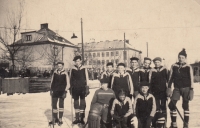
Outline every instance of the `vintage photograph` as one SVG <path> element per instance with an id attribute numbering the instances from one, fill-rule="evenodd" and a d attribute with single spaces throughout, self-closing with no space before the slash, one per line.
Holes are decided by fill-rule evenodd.
<path id="1" fill-rule="evenodd" d="M 0 0 L 0 128 L 200 128 L 200 33 L 200 0 Z"/>

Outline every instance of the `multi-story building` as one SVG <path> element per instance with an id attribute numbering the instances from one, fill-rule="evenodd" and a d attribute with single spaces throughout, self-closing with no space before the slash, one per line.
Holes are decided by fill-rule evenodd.
<path id="1" fill-rule="evenodd" d="M 89 68 L 96 68 L 101 69 L 105 68 L 107 62 L 113 62 L 115 67 L 118 63 L 123 62 L 128 68 L 130 65 L 130 58 L 133 57 L 138 57 L 140 60 L 142 52 L 140 50 L 136 50 L 129 42 L 127 39 L 124 48 L 124 41 L 122 40 L 117 40 L 109 41 L 107 40 L 105 41 L 85 43 L 84 44 L 84 57 L 85 65 Z M 79 50 L 80 54 L 81 52 L 81 43 L 78 44 Z M 124 51 L 125 48 L 125 53 Z"/>
<path id="2" fill-rule="evenodd" d="M 22 32 L 21 35 L 21 39 L 17 42 L 15 43 L 14 47 L 19 47 L 18 53 L 17 53 L 16 57 L 17 59 L 16 66 L 21 66 L 18 68 L 22 68 L 24 66 L 33 67 L 31 68 L 42 70 L 47 68 L 50 69 L 54 66 L 57 60 L 62 60 L 65 64 L 65 68 L 71 68 L 73 64 L 74 51 L 76 51 L 78 47 L 66 39 L 50 29 L 49 28 L 47 23 L 44 24 L 41 24 L 41 28 L 37 31 Z"/>

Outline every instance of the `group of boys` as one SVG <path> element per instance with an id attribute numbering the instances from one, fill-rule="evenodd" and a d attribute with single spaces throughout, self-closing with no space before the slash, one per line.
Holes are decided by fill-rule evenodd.
<path id="1" fill-rule="evenodd" d="M 178 55 L 179 62 L 172 65 L 170 72 L 162 65 L 162 59 L 159 57 L 157 57 L 153 60 L 155 67 L 153 68 L 150 67 L 151 63 L 151 59 L 146 57 L 144 60 L 143 67 L 139 67 L 139 59 L 135 57 L 130 58 L 131 67 L 127 69 L 124 63 L 118 63 L 116 72 L 114 71 L 112 62 L 107 63 L 107 71 L 103 72 L 100 80 L 101 84 L 101 88 L 96 91 L 93 97 L 91 104 L 90 111 L 88 117 L 88 124 L 89 128 L 99 128 L 100 126 L 103 128 L 118 127 L 123 128 L 134 127 L 134 123 L 130 124 L 134 117 L 137 117 L 138 123 L 138 128 L 148 128 L 152 127 L 159 128 L 165 127 L 166 119 L 166 109 L 167 111 L 166 103 L 167 97 L 170 97 L 171 99 L 169 106 L 171 118 L 171 128 L 177 128 L 176 117 L 176 104 L 182 95 L 183 102 L 182 106 L 184 110 L 184 123 L 183 127 L 188 128 L 189 118 L 189 100 L 193 100 L 193 74 L 192 69 L 186 62 L 187 55 L 184 48 Z M 81 57 L 77 55 L 74 59 L 75 65 L 72 69 L 70 73 L 70 85 L 67 84 L 68 79 L 64 77 L 55 77 L 53 76 L 52 82 L 55 79 L 62 81 L 56 86 L 61 86 L 63 81 L 66 85 L 64 90 L 69 89 L 72 96 L 74 100 L 74 105 L 76 118 L 73 124 L 82 123 L 80 124 L 85 124 L 84 119 L 85 115 L 84 112 L 86 107 L 85 98 L 89 93 L 88 82 L 88 77 L 87 70 L 81 63 Z M 54 99 L 56 94 L 56 93 L 61 94 L 56 90 L 52 86 L 53 96 Z M 61 116 L 58 120 L 57 116 L 54 116 L 57 122 L 62 122 Z M 171 86 L 174 82 L 174 89 L 172 93 Z M 61 98 L 64 96 L 59 94 L 56 98 Z M 57 108 L 55 106 L 52 112 L 56 112 Z M 55 74 L 59 74 L 59 71 L 55 71 L 54 75 Z M 57 103 L 56 99 L 53 103 Z M 64 81 L 60 80 L 64 78 Z"/>

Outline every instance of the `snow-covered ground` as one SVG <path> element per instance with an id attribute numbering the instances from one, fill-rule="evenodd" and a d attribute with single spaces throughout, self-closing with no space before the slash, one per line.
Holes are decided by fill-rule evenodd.
<path id="1" fill-rule="evenodd" d="M 20 95 L 16 94 L 9 96 L 5 95 L 7 94 L 0 95 L 0 128 L 48 128 L 48 121 L 51 120 L 51 98 L 48 91 L 44 93 L 20 94 Z M 190 102 L 190 114 L 191 112 L 190 121 L 190 128 L 200 128 L 200 84 L 196 82 L 195 87 L 195 96 L 192 102 Z M 65 100 L 65 110 L 63 120 L 64 123 L 62 127 L 65 128 L 70 128 L 71 126 L 71 98 L 69 94 L 68 94 L 66 99 Z M 86 111 L 86 117 L 87 117 L 91 100 L 95 91 L 98 88 L 92 88 L 94 89 L 90 89 L 90 94 L 86 99 L 87 104 Z M 178 126 L 182 128 L 182 122 L 179 116 L 178 117 Z M 183 111 L 181 106 L 181 102 L 178 102 L 178 107 L 183 115 Z M 169 110 L 168 111 L 168 127 L 170 122 Z M 54 128 L 58 127 L 60 126 L 54 126 L 56 127 Z"/>

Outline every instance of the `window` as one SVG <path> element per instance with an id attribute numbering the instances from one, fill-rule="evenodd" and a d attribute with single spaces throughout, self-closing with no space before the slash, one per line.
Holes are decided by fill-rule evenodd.
<path id="1" fill-rule="evenodd" d="M 111 52 L 111 56 L 114 56 L 114 52 Z"/>
<path id="2" fill-rule="evenodd" d="M 119 63 L 119 59 L 117 59 L 115 61 L 117 65 Z"/>
<path id="3" fill-rule="evenodd" d="M 102 65 L 106 64 L 105 63 L 105 60 L 102 60 Z"/>
<path id="4" fill-rule="evenodd" d="M 92 63 L 92 61 L 89 61 L 89 65 L 93 64 Z"/>
<path id="5" fill-rule="evenodd" d="M 109 52 L 106 52 L 106 57 L 109 57 Z"/>
<path id="6" fill-rule="evenodd" d="M 97 65 L 100 65 L 101 63 L 101 61 L 99 60 L 97 60 Z"/>
<path id="7" fill-rule="evenodd" d="M 26 35 L 26 41 L 31 41 L 32 40 L 32 36 L 30 35 Z"/>
<path id="8" fill-rule="evenodd" d="M 112 58 L 111 62 L 114 63 L 114 60 Z"/>
<path id="9" fill-rule="evenodd" d="M 119 51 L 116 51 L 116 56 L 119 56 Z"/>
<path id="10" fill-rule="evenodd" d="M 89 53 L 89 57 L 93 56 L 91 55 L 93 54 Z"/>
<path id="11" fill-rule="evenodd" d="M 199 75 L 198 74 L 198 67 L 194 67 L 193 74 L 195 76 Z"/>
<path id="12" fill-rule="evenodd" d="M 102 57 L 106 56 L 105 55 L 103 51 L 102 53 Z"/>
<path id="13" fill-rule="evenodd" d="M 108 61 L 110 60 L 106 60 L 106 63 L 110 62 Z"/>
<path id="14" fill-rule="evenodd" d="M 124 59 L 127 60 L 127 51 L 123 51 L 124 53 Z"/>
<path id="15" fill-rule="evenodd" d="M 96 60 L 93 60 L 93 65 L 96 65 Z"/>
<path id="16" fill-rule="evenodd" d="M 97 56 L 98 57 L 100 57 L 100 53 L 98 51 Z"/>
<path id="17" fill-rule="evenodd" d="M 87 57 L 87 53 L 85 53 L 85 57 Z"/>
<path id="18" fill-rule="evenodd" d="M 93 57 L 96 57 L 96 53 L 93 53 Z"/>

